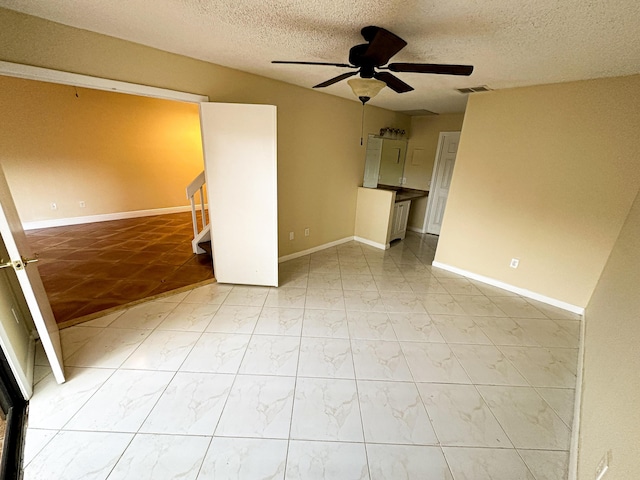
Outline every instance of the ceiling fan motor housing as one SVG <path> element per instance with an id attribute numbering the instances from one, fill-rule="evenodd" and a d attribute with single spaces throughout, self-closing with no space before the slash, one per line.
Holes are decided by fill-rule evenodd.
<path id="1" fill-rule="evenodd" d="M 349 52 L 349 62 L 353 65 L 360 68 L 359 74 L 363 78 L 373 78 L 374 74 L 374 66 L 375 68 L 374 62 L 363 57 L 363 55 L 366 51 L 370 44 L 360 44 L 362 45 L 357 45 L 351 48 Z"/>

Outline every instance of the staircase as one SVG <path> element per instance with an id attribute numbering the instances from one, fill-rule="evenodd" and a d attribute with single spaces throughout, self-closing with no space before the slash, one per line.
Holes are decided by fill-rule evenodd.
<path id="1" fill-rule="evenodd" d="M 212 247 L 211 242 L 210 240 L 206 240 L 199 243 L 198 242 L 198 247 L 202 249 L 209 257 L 212 257 Z"/>
<path id="2" fill-rule="evenodd" d="M 194 237 L 192 241 L 192 249 L 195 254 L 200 254 L 211 253 L 211 241 L 210 226 L 205 207 L 204 190 L 204 186 L 206 182 L 204 170 L 186 187 L 186 194 L 191 204 L 192 218 Z M 199 226 L 197 215 L 196 202 L 195 196 L 198 192 L 200 201 L 199 205 L 201 221 Z"/>

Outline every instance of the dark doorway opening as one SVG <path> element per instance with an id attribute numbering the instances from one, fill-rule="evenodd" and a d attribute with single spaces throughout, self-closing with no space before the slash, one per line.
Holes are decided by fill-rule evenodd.
<path id="1" fill-rule="evenodd" d="M 23 397 L 3 351 L 0 349 L 0 415 L 5 428 L 0 459 L 0 478 L 10 480 L 20 478 L 26 422 L 27 402 Z"/>

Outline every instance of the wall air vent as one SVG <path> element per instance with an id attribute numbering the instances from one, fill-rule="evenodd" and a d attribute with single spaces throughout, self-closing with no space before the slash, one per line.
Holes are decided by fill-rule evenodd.
<path id="1" fill-rule="evenodd" d="M 484 86 L 480 86 L 474 87 L 455 89 L 459 92 L 463 94 L 466 94 L 478 92 L 482 92 L 491 91 L 491 89 L 485 85 Z"/>

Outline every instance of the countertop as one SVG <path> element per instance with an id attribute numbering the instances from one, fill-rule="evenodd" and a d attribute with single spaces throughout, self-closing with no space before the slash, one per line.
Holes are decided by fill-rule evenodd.
<path id="1" fill-rule="evenodd" d="M 429 192 L 421 190 L 380 185 L 376 188 L 384 190 L 392 190 L 396 192 L 395 203 L 399 202 L 428 196 Z"/>

